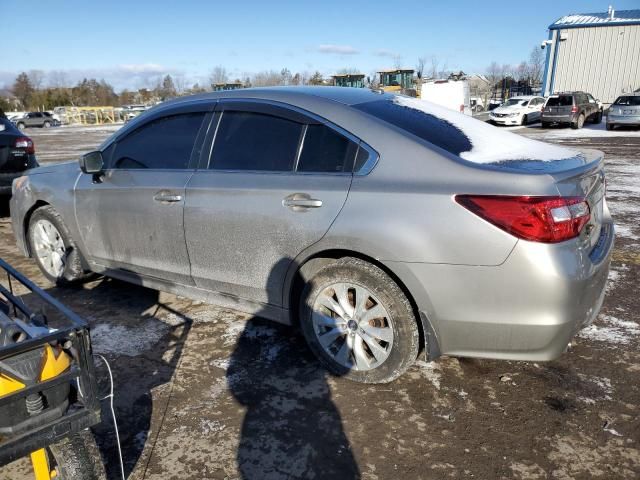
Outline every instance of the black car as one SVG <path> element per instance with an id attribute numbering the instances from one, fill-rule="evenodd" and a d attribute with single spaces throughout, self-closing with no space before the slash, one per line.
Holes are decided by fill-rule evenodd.
<path id="1" fill-rule="evenodd" d="M 543 128 L 549 127 L 552 124 L 569 124 L 572 128 L 577 129 L 582 128 L 585 122 L 588 121 L 597 124 L 602 121 L 603 111 L 600 102 L 594 98 L 591 94 L 583 92 L 563 92 L 565 93 L 554 94 L 549 97 L 541 111 L 541 123 Z"/>
<path id="2" fill-rule="evenodd" d="M 35 149 L 33 141 L 27 137 L 11 122 L 5 118 L 0 118 L 0 195 L 10 194 L 13 180 L 22 175 L 25 170 L 38 166 L 35 155 Z"/>

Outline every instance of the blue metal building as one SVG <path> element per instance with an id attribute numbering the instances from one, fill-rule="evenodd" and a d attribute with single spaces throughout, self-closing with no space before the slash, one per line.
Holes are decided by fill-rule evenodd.
<path id="1" fill-rule="evenodd" d="M 563 91 L 578 90 L 589 92 L 606 104 L 612 103 L 620 94 L 640 89 L 640 10 L 632 10 L 616 11 L 610 6 L 609 11 L 600 13 L 571 14 L 562 17 L 549 26 L 549 38 L 542 44 L 546 51 L 546 62 L 543 80 L 542 93 L 546 95 Z"/>

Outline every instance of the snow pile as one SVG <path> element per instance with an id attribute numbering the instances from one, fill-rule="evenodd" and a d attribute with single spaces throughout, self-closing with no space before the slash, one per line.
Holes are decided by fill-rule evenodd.
<path id="1" fill-rule="evenodd" d="M 460 157 L 471 162 L 485 164 L 516 160 L 535 160 L 548 162 L 550 161 L 563 160 L 580 156 L 580 152 L 570 149 L 552 145 L 526 138 L 513 133 L 507 132 L 463 114 L 453 111 L 430 102 L 419 99 L 401 96 L 395 96 L 393 102 L 400 106 L 417 110 L 445 121 L 462 131 L 472 144 L 472 150 L 460 153 Z"/>
<path id="2" fill-rule="evenodd" d="M 615 317 L 607 315 L 600 316 L 605 325 L 592 325 L 582 330 L 578 335 L 579 337 L 591 340 L 613 344 L 625 345 L 630 343 L 632 338 L 640 336 L 640 325 L 634 322 L 621 320 Z"/>

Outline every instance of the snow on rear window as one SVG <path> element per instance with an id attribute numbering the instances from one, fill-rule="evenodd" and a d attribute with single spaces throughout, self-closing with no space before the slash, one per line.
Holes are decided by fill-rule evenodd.
<path id="1" fill-rule="evenodd" d="M 437 146 L 470 162 L 485 164 L 516 161 L 521 168 L 524 161 L 545 162 L 581 158 L 580 153 L 574 150 L 529 139 L 513 133 L 499 130 L 499 128 L 424 100 L 401 96 L 395 96 L 391 99 L 359 104 L 354 107 L 399 127 Z"/>

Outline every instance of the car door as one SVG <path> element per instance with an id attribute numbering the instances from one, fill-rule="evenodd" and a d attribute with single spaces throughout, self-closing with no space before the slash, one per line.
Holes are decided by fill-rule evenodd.
<path id="1" fill-rule="evenodd" d="M 210 155 L 202 159 L 201 168 L 191 178 L 186 189 L 185 220 L 186 241 L 192 268 L 192 275 L 197 286 L 257 302 L 279 306 L 282 302 L 282 287 L 286 272 L 294 258 L 305 249 L 321 239 L 337 216 L 346 200 L 352 177 L 352 166 L 358 147 L 357 140 L 317 119 L 290 109 L 266 104 L 228 101 L 220 101 L 216 115 L 217 129 Z"/>
<path id="2" fill-rule="evenodd" d="M 107 167 L 99 182 L 90 175 L 81 175 L 75 188 L 75 204 L 76 216 L 82 240 L 93 262 L 108 269 L 121 269 L 177 283 L 192 284 L 188 254 L 185 245 L 183 215 L 185 187 L 194 170 L 204 132 L 211 118 L 210 107 L 207 103 L 169 110 L 151 117 L 144 123 L 123 133 L 103 153 Z"/>
<path id="3" fill-rule="evenodd" d="M 541 109 L 544 102 L 544 99 L 538 97 L 534 97 L 530 102 L 530 111 L 529 116 L 532 121 L 539 121 L 541 116 Z"/>
<path id="4" fill-rule="evenodd" d="M 40 122 L 39 113 L 35 112 L 27 114 L 26 122 L 25 123 L 26 126 L 32 127 L 39 126 Z"/>

